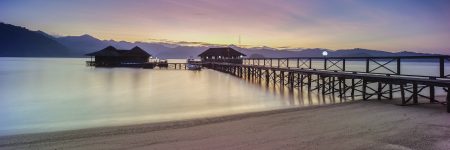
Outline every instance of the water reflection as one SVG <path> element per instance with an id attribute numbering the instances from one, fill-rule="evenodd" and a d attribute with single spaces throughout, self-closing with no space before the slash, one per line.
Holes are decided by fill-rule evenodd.
<path id="1" fill-rule="evenodd" d="M 1 58 L 0 75 L 0 113 L 4 115 L 0 122 L 0 135 L 52 131 L 83 128 L 156 122 L 227 115 L 240 113 L 323 104 L 330 100 L 322 100 L 314 94 L 307 96 L 298 91 L 272 86 L 266 87 L 263 82 L 255 80 L 243 80 L 234 76 L 212 70 L 193 71 L 181 70 L 161 70 L 118 68 L 95 68 L 85 67 L 83 59 L 27 58 Z"/>
<path id="2" fill-rule="evenodd" d="M 332 95 L 323 96 L 314 92 L 307 92 L 306 88 L 292 90 L 288 88 L 270 84 L 266 86 L 265 82 L 260 80 L 246 80 L 227 74 L 207 69 L 200 71 L 135 69 L 123 68 L 94 68 L 86 67 L 83 59 L 29 58 L 0 58 L 0 102 L 2 118 L 0 122 L 0 135 L 52 131 L 96 127 L 145 123 L 218 116 L 249 112 L 316 105 L 339 103 L 352 100 L 342 100 Z"/>
<path id="3" fill-rule="evenodd" d="M 291 107 L 306 106 L 318 105 L 331 104 L 340 103 L 350 101 L 354 101 L 355 99 L 354 97 L 352 98 L 345 97 L 341 98 L 334 93 L 325 95 L 319 94 L 315 90 L 310 92 L 305 88 L 301 89 L 302 88 L 297 88 L 291 89 L 285 86 L 280 86 L 280 83 L 275 84 L 271 83 L 267 84 L 266 81 L 262 80 L 258 78 L 252 78 L 248 79 L 236 77 L 235 78 L 244 80 L 248 83 L 255 86 L 255 87 L 259 88 L 263 91 L 272 95 L 279 96 L 280 100 L 286 105 Z M 268 81 L 271 82 L 273 81 Z"/>

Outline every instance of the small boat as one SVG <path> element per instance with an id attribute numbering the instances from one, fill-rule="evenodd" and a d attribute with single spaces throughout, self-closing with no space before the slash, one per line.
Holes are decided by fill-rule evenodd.
<path id="1" fill-rule="evenodd" d="M 200 65 L 192 64 L 188 64 L 187 68 L 188 66 L 188 70 L 201 70 L 201 66 Z"/>
<path id="2" fill-rule="evenodd" d="M 186 61 L 188 62 L 187 65 L 188 70 L 201 70 L 201 64 L 199 64 L 199 61 L 194 61 L 196 60 L 191 58 Z"/>

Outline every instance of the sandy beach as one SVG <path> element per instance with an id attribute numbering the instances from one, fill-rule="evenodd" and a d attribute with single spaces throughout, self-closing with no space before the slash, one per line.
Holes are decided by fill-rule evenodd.
<path id="1" fill-rule="evenodd" d="M 398 106 L 389 101 L 372 101 L 358 101 L 340 104 L 252 113 L 213 118 L 200 119 L 184 121 L 150 124 L 116 127 L 110 127 L 48 133 L 17 135 L 0 137 L 0 149 L 439 149 L 450 149 L 450 114 L 446 113 L 444 106 L 439 104 L 426 104 L 411 106 Z"/>

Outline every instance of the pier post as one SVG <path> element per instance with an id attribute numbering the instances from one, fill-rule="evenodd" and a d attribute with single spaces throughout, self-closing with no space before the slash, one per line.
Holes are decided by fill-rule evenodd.
<path id="1" fill-rule="evenodd" d="M 346 59 L 344 57 L 343 62 L 343 66 L 342 71 L 346 71 Z"/>
<path id="2" fill-rule="evenodd" d="M 399 58 L 397 58 L 397 70 L 396 74 L 399 75 L 401 74 L 401 59 Z"/>
<path id="3" fill-rule="evenodd" d="M 247 79 L 250 79 L 250 74 L 251 70 L 249 66 L 247 69 Z"/>
<path id="4" fill-rule="evenodd" d="M 275 87 L 277 80 L 277 75 L 276 70 L 273 70 L 273 81 L 274 87 Z"/>
<path id="5" fill-rule="evenodd" d="M 278 58 L 277 61 L 278 61 L 277 68 L 280 68 L 280 58 Z"/>
<path id="6" fill-rule="evenodd" d="M 339 88 L 339 96 L 342 101 L 343 92 L 342 91 L 342 78 L 338 77 L 339 86 L 338 84 Z"/>
<path id="7" fill-rule="evenodd" d="M 289 80 L 291 90 L 295 89 L 294 88 L 294 76 L 292 72 L 289 72 L 290 76 L 289 74 L 290 82 Z"/>
<path id="8" fill-rule="evenodd" d="M 312 69 L 312 58 L 309 58 L 309 69 Z"/>
<path id="9" fill-rule="evenodd" d="M 369 71 L 370 60 L 369 59 L 371 58 L 366 58 L 366 73 L 369 73 L 370 69 Z"/>
<path id="10" fill-rule="evenodd" d="M 352 98 L 354 99 L 355 85 L 355 79 L 353 78 L 352 77 L 351 82 L 352 86 L 351 93 Z"/>
<path id="11" fill-rule="evenodd" d="M 346 78 L 342 78 L 343 90 L 343 96 L 345 100 L 347 99 L 346 92 L 347 94 L 348 86 L 346 82 Z"/>
<path id="12" fill-rule="evenodd" d="M 262 78 L 262 71 L 259 67 L 258 72 L 259 76 L 258 74 L 259 80 Z"/>
<path id="13" fill-rule="evenodd" d="M 402 84 L 404 83 L 400 84 L 400 88 L 402 103 L 402 105 L 406 105 L 405 93 L 404 84 Z"/>
<path id="14" fill-rule="evenodd" d="M 307 85 L 308 87 L 308 91 L 311 91 L 311 74 L 309 74 L 307 75 L 308 81 Z"/>
<path id="15" fill-rule="evenodd" d="M 381 100 L 382 96 L 382 83 L 380 82 L 378 82 L 378 86 L 377 97 L 378 100 Z"/>
<path id="16" fill-rule="evenodd" d="M 266 64 L 266 59 L 264 57 L 263 61 L 263 65 L 265 68 Z"/>
<path id="17" fill-rule="evenodd" d="M 286 67 L 289 68 L 289 59 L 287 57 L 286 62 Z"/>
<path id="18" fill-rule="evenodd" d="M 418 104 L 418 88 L 417 83 L 413 83 L 413 100 L 414 104 Z"/>
<path id="19" fill-rule="evenodd" d="M 270 76 L 269 69 L 266 69 L 265 72 L 266 86 L 269 86 L 270 78 Z"/>
<path id="20" fill-rule="evenodd" d="M 445 77 L 445 69 L 444 71 L 445 67 L 445 58 L 444 57 L 440 57 L 439 59 L 440 77 L 443 78 Z"/>
<path id="21" fill-rule="evenodd" d="M 321 87 L 320 82 L 320 75 L 317 75 L 317 93 L 321 92 L 320 91 L 320 85 Z"/>
<path id="22" fill-rule="evenodd" d="M 328 91 L 327 92 L 331 93 L 332 89 L 333 87 L 334 89 L 334 85 L 332 85 L 332 77 L 330 77 L 332 76 L 328 77 Z"/>
<path id="23" fill-rule="evenodd" d="M 325 82 L 326 77 L 323 77 L 321 78 L 322 82 L 322 95 L 326 95 L 325 94 L 326 80 Z"/>
<path id="24" fill-rule="evenodd" d="M 335 77 L 332 77 L 332 88 L 331 86 L 332 90 L 332 95 L 335 95 Z"/>
<path id="25" fill-rule="evenodd" d="M 301 74 L 300 85 L 301 90 L 303 91 L 304 80 L 304 76 L 305 75 Z"/>
<path id="26" fill-rule="evenodd" d="M 361 80 L 363 80 L 362 93 L 363 100 L 367 100 L 366 97 L 366 91 L 367 81 L 363 79 Z"/>
<path id="27" fill-rule="evenodd" d="M 393 99 L 393 84 L 389 84 L 389 99 Z"/>
<path id="28" fill-rule="evenodd" d="M 430 88 L 430 103 L 433 103 L 435 100 L 435 87 L 433 86 L 428 87 Z"/>

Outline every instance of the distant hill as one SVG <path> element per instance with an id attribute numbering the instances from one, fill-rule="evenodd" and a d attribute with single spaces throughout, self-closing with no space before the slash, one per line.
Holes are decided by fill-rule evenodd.
<path id="1" fill-rule="evenodd" d="M 179 58 L 183 59 L 191 57 L 195 57 L 202 52 L 212 46 L 186 46 L 169 43 L 134 42 L 107 40 L 101 40 L 87 34 L 79 36 L 54 37 L 42 31 L 31 31 L 26 28 L 0 23 L 0 42 L 1 46 L 0 57 L 16 56 L 25 57 L 82 57 L 84 54 L 100 50 L 110 45 L 122 49 L 130 49 L 135 46 L 139 46 L 154 56 L 165 59 L 170 58 Z M 272 58 L 283 57 L 321 57 L 323 51 L 327 51 L 330 57 L 350 57 L 373 56 L 415 56 L 432 55 L 428 54 L 411 52 L 399 52 L 395 53 L 378 50 L 374 50 L 359 48 L 334 50 L 319 48 L 314 48 L 304 49 L 300 48 L 292 49 L 285 49 L 281 50 L 267 47 L 243 48 L 233 45 L 229 46 L 245 54 L 249 57 L 256 53 L 258 57 Z"/>
<path id="2" fill-rule="evenodd" d="M 108 46 L 109 44 L 105 42 L 95 38 L 89 35 L 85 34 L 86 35 L 78 36 L 68 36 L 55 38 L 55 40 L 67 47 L 68 47 L 76 52 L 77 55 L 81 56 L 87 53 L 94 52 L 92 51 L 97 51 L 104 48 Z"/>
<path id="3" fill-rule="evenodd" d="M 70 49 L 51 38 L 37 31 L 31 31 L 25 28 L 7 24 L 3 23 L 0 23 L 0 56 L 3 57 L 67 57 L 74 56 L 74 52 L 70 50 Z"/>

